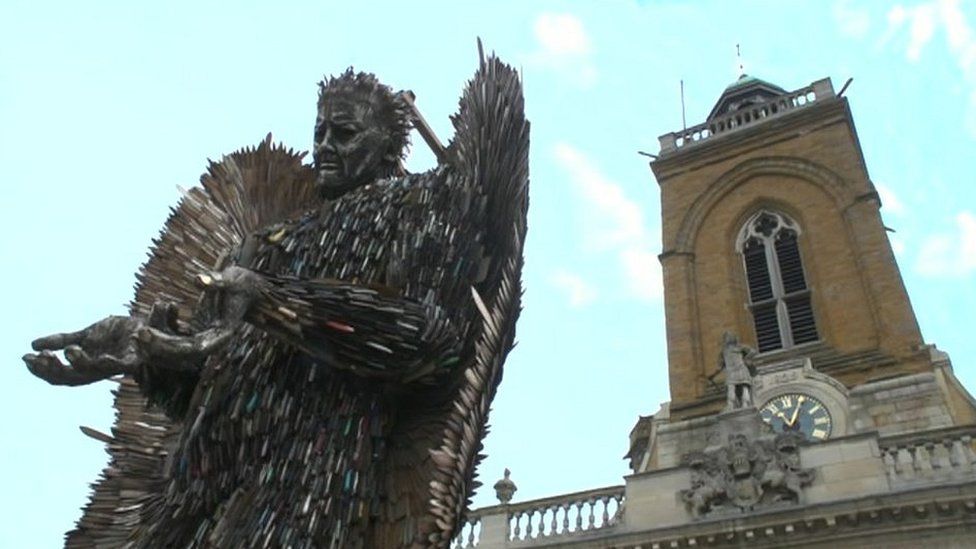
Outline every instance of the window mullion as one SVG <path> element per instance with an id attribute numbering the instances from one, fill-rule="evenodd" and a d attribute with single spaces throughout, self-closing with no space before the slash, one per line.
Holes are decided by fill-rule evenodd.
<path id="1" fill-rule="evenodd" d="M 777 233 L 774 232 L 769 238 L 763 237 L 763 242 L 767 265 L 771 280 L 770 282 L 774 297 L 777 301 L 776 308 L 776 312 L 783 349 L 793 346 L 793 341 L 792 334 L 790 329 L 788 313 L 784 299 L 785 292 L 775 250 L 775 238 Z"/>

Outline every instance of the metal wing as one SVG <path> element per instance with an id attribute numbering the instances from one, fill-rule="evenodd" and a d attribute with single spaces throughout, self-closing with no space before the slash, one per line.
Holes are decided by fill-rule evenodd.
<path id="1" fill-rule="evenodd" d="M 301 163 L 304 154 L 272 144 L 270 135 L 256 147 L 245 148 L 210 164 L 201 179 L 201 186 L 188 190 L 171 213 L 149 253 L 149 258 L 139 271 L 130 312 L 145 315 L 155 301 L 165 300 L 178 304 L 181 319 L 189 319 L 201 293 L 193 282 L 194 275 L 213 269 L 221 258 L 239 246 L 247 234 L 302 211 L 316 208 L 320 201 L 314 187 L 314 172 Z M 115 393 L 116 420 L 111 436 L 95 433 L 96 438 L 107 443 L 110 462 L 93 486 L 93 492 L 75 529 L 66 535 L 66 547 L 110 547 L 126 545 L 128 540 L 140 537 L 144 517 L 151 516 L 159 500 L 166 460 L 182 427 L 180 420 L 164 414 L 161 407 L 151 405 L 134 380 L 124 377 Z M 154 386 L 154 399 L 165 405 L 181 388 L 172 383 Z"/>
<path id="2" fill-rule="evenodd" d="M 528 202 L 529 123 L 525 118 L 521 83 L 515 70 L 492 55 L 486 61 L 482 53 L 480 67 L 462 94 L 459 111 L 452 119 L 456 133 L 447 153 L 459 177 L 466 179 L 464 187 L 473 189 L 475 210 L 470 217 L 484 224 L 479 230 L 484 248 L 482 274 L 471 290 L 473 318 L 469 318 L 473 354 L 462 361 L 464 368 L 447 403 L 440 409 L 441 417 L 411 425 L 409 440 L 392 441 L 395 446 L 412 445 L 416 451 L 397 453 L 392 468 L 391 504 L 402 515 L 400 520 L 417 521 L 413 540 L 381 540 L 391 546 L 402 544 L 417 547 L 447 547 L 462 525 L 474 490 L 479 484 L 475 479 L 492 399 L 501 380 L 504 360 L 514 345 L 515 324 L 521 309 L 521 274 Z"/>

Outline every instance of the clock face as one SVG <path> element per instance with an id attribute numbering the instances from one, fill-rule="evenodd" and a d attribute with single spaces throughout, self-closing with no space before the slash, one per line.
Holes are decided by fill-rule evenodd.
<path id="1" fill-rule="evenodd" d="M 809 440 L 823 440 L 829 437 L 832 429 L 832 420 L 828 410 L 821 401 L 811 396 L 800 393 L 788 393 L 773 398 L 766 402 L 759 410 L 760 416 L 777 433 L 792 431 L 801 433 Z"/>

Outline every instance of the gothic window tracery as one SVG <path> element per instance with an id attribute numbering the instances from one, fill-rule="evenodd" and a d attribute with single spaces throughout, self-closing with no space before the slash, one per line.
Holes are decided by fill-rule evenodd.
<path id="1" fill-rule="evenodd" d="M 749 308 L 752 314 L 759 352 L 775 350 L 819 340 L 811 303 L 811 296 L 804 272 L 798 244 L 800 232 L 799 226 L 785 215 L 764 210 L 753 216 L 744 226 L 737 241 L 737 247 L 743 258 L 749 294 Z"/>

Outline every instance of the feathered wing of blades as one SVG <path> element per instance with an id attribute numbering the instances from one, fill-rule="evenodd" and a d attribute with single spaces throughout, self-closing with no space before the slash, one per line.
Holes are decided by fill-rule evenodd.
<path id="1" fill-rule="evenodd" d="M 482 275 L 470 291 L 471 306 L 466 339 L 471 342 L 449 400 L 429 422 L 418 421 L 411 429 L 410 443 L 416 452 L 399 455 L 393 466 L 391 498 L 400 508 L 401 519 L 415 523 L 417 527 L 400 529 L 420 533 L 411 540 L 386 540 L 413 547 L 448 547 L 464 522 L 472 493 L 477 487 L 476 468 L 481 459 L 482 440 L 487 433 L 490 405 L 501 379 L 503 362 L 514 345 L 516 321 L 521 309 L 521 275 L 528 203 L 528 178 L 529 124 L 524 115 L 524 101 L 519 77 L 515 70 L 492 56 L 486 60 L 482 57 L 479 69 L 462 94 L 459 112 L 452 119 L 457 134 L 448 149 L 461 177 L 472 178 L 460 187 L 470 189 L 471 218 L 485 225 L 479 228 L 483 239 Z M 419 488 L 422 498 L 413 497 L 413 491 Z"/>
<path id="2" fill-rule="evenodd" d="M 130 312 L 145 316 L 156 301 L 167 301 L 177 304 L 182 324 L 189 320 L 201 294 L 193 277 L 216 268 L 222 258 L 235 250 L 249 233 L 303 211 L 316 208 L 320 200 L 314 187 L 314 174 L 311 168 L 302 164 L 304 154 L 272 144 L 270 135 L 256 147 L 245 148 L 210 164 L 199 185 L 185 192 L 150 249 L 148 261 L 139 270 Z M 119 547 L 143 533 L 140 521 L 159 502 L 167 459 L 182 427 L 181 422 L 166 415 L 158 407 L 150 406 L 134 380 L 124 376 L 115 392 L 116 419 L 110 435 L 99 434 L 99 440 L 107 441 L 110 463 L 92 486 L 93 491 L 75 530 L 66 535 L 66 547 Z"/>

